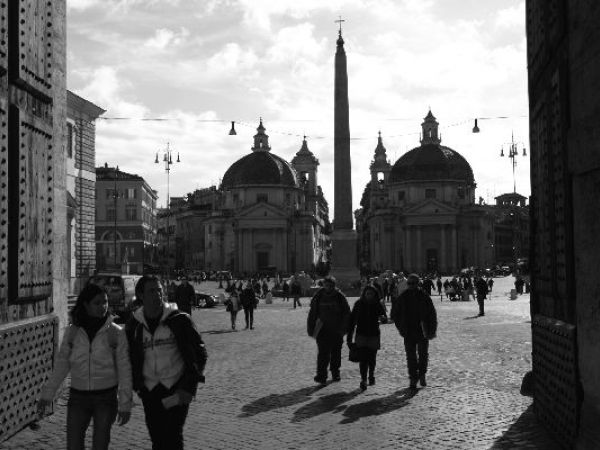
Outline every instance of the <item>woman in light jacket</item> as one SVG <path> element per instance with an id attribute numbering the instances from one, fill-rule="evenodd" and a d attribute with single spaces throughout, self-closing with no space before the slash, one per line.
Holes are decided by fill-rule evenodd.
<path id="1" fill-rule="evenodd" d="M 66 329 L 61 345 L 54 370 L 42 391 L 38 406 L 38 417 L 43 416 L 45 409 L 51 404 L 58 389 L 69 372 L 72 376 L 67 411 L 67 450 L 84 450 L 85 435 L 92 417 L 94 424 L 92 450 L 103 450 L 109 448 L 111 426 L 116 418 L 119 425 L 123 425 L 129 421 L 132 402 L 132 386 L 131 367 L 126 336 L 122 328 L 113 322 L 112 316 L 108 315 L 108 301 L 106 292 L 100 287 L 91 283 L 82 290 L 71 313 L 72 324 Z"/>

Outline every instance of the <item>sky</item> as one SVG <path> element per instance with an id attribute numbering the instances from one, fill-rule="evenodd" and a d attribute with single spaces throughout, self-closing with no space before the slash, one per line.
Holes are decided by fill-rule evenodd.
<path id="1" fill-rule="evenodd" d="M 442 143 L 460 153 L 471 164 L 477 185 L 476 196 L 494 204 L 494 196 L 513 191 L 512 161 L 499 155 L 502 147 L 506 153 L 513 134 L 519 150 L 515 172 L 517 193 L 530 196 L 529 159 L 521 153 L 529 148 L 525 8 L 523 0 L 67 0 L 67 88 L 107 111 L 96 123 L 96 162 L 141 175 L 159 194 L 159 206 L 166 205 L 167 177 L 163 163 L 154 164 L 157 151 L 161 160 L 167 145 L 182 162 L 171 165 L 169 195 L 178 196 L 219 183 L 228 167 L 249 152 L 261 116 L 274 154 L 290 161 L 302 145 L 303 136 L 320 163 L 318 177 L 333 214 L 333 108 L 334 60 L 340 15 L 348 63 L 353 201 L 353 209 L 358 208 L 364 187 L 370 178 L 369 165 L 374 155 L 379 130 L 391 164 L 418 144 L 421 124 L 430 108 L 440 124 Z M 228 135 L 232 121 L 236 122 L 237 136 Z M 478 118 L 479 134 L 472 133 L 474 118 Z"/>

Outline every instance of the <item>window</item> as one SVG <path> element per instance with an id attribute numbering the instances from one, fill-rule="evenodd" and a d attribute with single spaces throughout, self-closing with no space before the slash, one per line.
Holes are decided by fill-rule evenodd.
<path id="1" fill-rule="evenodd" d="M 107 207 L 106 210 L 106 220 L 108 221 L 112 221 L 116 220 L 116 211 L 115 209 L 111 207 Z"/>
<path id="2" fill-rule="evenodd" d="M 234 195 L 233 193 L 233 202 L 236 206 L 239 202 L 239 194 L 235 193 Z"/>
<path id="3" fill-rule="evenodd" d="M 134 208 L 127 208 L 126 211 L 126 220 L 132 221 L 137 220 L 136 215 L 136 209 Z"/>
<path id="4" fill-rule="evenodd" d="M 111 189 L 105 189 L 105 193 L 106 199 L 110 199 L 113 198 L 113 190 Z"/>
<path id="5" fill-rule="evenodd" d="M 426 189 L 425 192 L 425 198 L 431 198 L 435 199 L 436 197 L 436 189 Z"/>
<path id="6" fill-rule="evenodd" d="M 400 201 L 404 201 L 405 197 L 405 191 L 399 191 L 398 194 L 398 200 Z"/>
<path id="7" fill-rule="evenodd" d="M 291 202 L 291 195 L 290 193 L 286 193 L 285 196 L 285 202 L 288 206 Z"/>
<path id="8" fill-rule="evenodd" d="M 458 193 L 458 197 L 462 199 L 465 197 L 465 192 L 463 187 L 459 187 L 457 193 Z"/>
<path id="9" fill-rule="evenodd" d="M 67 123 L 67 144 L 66 148 L 67 152 L 67 157 L 72 159 L 73 155 L 73 151 L 74 133 L 74 129 L 73 124 L 69 123 Z"/>
<path id="10" fill-rule="evenodd" d="M 125 193 L 125 197 L 128 199 L 133 199 L 137 198 L 137 190 L 134 188 L 128 188 Z"/>
<path id="11" fill-rule="evenodd" d="M 258 202 L 268 202 L 268 194 L 266 193 L 257 193 L 256 200 Z"/>

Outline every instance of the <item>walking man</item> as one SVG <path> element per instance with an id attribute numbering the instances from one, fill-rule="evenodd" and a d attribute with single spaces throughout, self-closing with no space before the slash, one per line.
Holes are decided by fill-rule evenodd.
<path id="1" fill-rule="evenodd" d="M 186 277 L 182 277 L 180 285 L 176 287 L 175 294 L 175 300 L 177 304 L 179 310 L 191 315 L 191 309 L 193 304 L 195 304 L 195 292 L 194 288 L 188 281 Z"/>
<path id="2" fill-rule="evenodd" d="M 345 335 L 348 329 L 350 314 L 350 307 L 344 294 L 335 287 L 336 279 L 330 276 L 324 279 L 323 286 L 314 296 L 311 301 L 307 322 L 307 331 L 309 336 L 316 338 L 318 348 L 317 363 L 317 373 L 314 379 L 316 383 L 325 384 L 328 376 L 327 370 L 329 366 L 333 381 L 340 381 L 341 354 L 344 334 Z"/>
<path id="3" fill-rule="evenodd" d="M 258 302 L 255 291 L 252 285 L 252 281 L 249 281 L 244 289 L 240 292 L 240 300 L 242 307 L 244 311 L 245 323 L 245 329 L 250 328 L 252 331 L 254 328 L 254 310 L 257 306 Z"/>
<path id="4" fill-rule="evenodd" d="M 300 307 L 302 306 L 300 302 L 300 297 L 302 293 L 302 287 L 297 277 L 296 276 L 292 276 L 290 280 L 290 295 L 292 296 L 293 300 L 293 308 L 296 309 L 296 304 Z"/>
<path id="5" fill-rule="evenodd" d="M 407 282 L 408 289 L 401 294 L 392 304 L 391 317 L 404 341 L 410 383 L 409 388 L 416 391 L 418 380 L 421 386 L 426 386 L 426 374 L 428 366 L 428 354 L 429 340 L 436 336 L 437 326 L 437 317 L 435 308 L 431 299 L 426 293 L 418 289 L 419 277 L 415 274 L 409 274 Z"/>
<path id="6" fill-rule="evenodd" d="M 206 351 L 201 337 L 188 314 L 182 312 L 170 305 L 164 303 L 161 285 L 154 276 L 145 275 L 137 282 L 135 290 L 137 299 L 141 299 L 143 306 L 136 310 L 125 327 L 129 348 L 132 370 L 133 388 L 143 402 L 146 424 L 151 438 L 153 450 L 183 449 L 183 429 L 188 413 L 189 405 L 196 393 L 198 382 L 205 382 L 203 373 L 206 362 Z"/>
<path id="7" fill-rule="evenodd" d="M 478 277 L 475 282 L 476 297 L 479 307 L 479 312 L 478 316 L 484 316 L 485 314 L 484 308 L 484 304 L 488 291 L 488 285 L 482 277 Z"/>

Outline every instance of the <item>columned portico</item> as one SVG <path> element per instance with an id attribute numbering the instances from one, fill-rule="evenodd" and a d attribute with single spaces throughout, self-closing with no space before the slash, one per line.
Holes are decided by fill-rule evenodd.
<path id="1" fill-rule="evenodd" d="M 422 225 L 418 225 L 415 227 L 416 231 L 416 255 L 412 270 L 422 271 L 426 266 L 423 263 L 422 239 Z"/>
<path id="2" fill-rule="evenodd" d="M 457 248 L 457 230 L 455 225 L 454 225 L 452 226 L 451 227 L 451 263 L 449 268 L 448 269 L 452 272 L 456 271 L 458 266 L 457 261 L 458 261 Z"/>
<path id="3" fill-rule="evenodd" d="M 447 271 L 446 248 L 446 225 L 442 224 L 440 228 L 440 255 L 439 272 L 443 272 Z"/>

